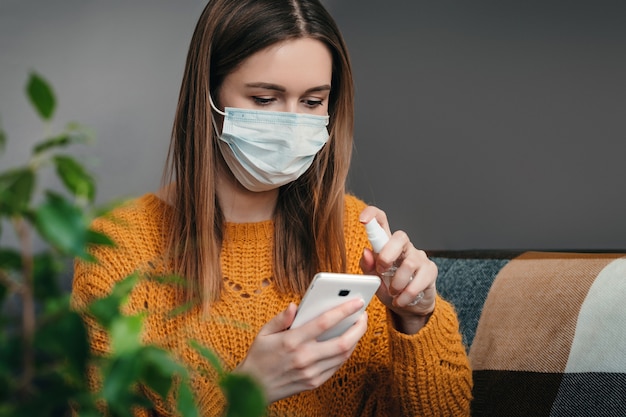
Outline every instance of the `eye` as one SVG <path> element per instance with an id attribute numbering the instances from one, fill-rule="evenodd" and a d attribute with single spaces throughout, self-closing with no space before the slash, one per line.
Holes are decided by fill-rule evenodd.
<path id="1" fill-rule="evenodd" d="M 275 98 L 269 98 L 265 97 L 253 96 L 252 98 L 256 105 L 265 106 L 271 104 L 274 100 L 275 102 Z"/>
<path id="2" fill-rule="evenodd" d="M 314 108 L 317 107 L 322 106 L 323 102 L 323 100 L 319 99 L 306 99 L 302 101 L 304 105 L 310 108 Z"/>

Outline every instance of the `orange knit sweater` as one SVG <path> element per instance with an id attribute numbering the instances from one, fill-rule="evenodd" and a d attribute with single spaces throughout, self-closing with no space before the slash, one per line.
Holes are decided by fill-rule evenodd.
<path id="1" fill-rule="evenodd" d="M 458 329 L 457 318 L 451 305 L 438 296 L 434 312 L 426 326 L 416 335 L 401 334 L 394 329 L 385 306 L 375 297 L 368 308 L 368 329 L 349 360 L 321 387 L 275 402 L 268 407 L 268 416 L 390 416 L 468 416 L 471 394 L 471 372 Z M 279 293 L 272 282 L 272 266 L 273 222 L 266 221 L 247 224 L 227 223 L 221 258 L 225 286 L 221 299 L 213 305 L 210 318 L 203 317 L 199 306 L 178 315 L 167 315 L 179 305 L 174 291 L 167 285 L 144 279 L 134 288 L 126 308 L 128 313 L 147 312 L 143 341 L 165 347 L 192 368 L 211 368 L 187 343 L 191 338 L 214 350 L 231 369 L 241 362 L 259 329 L 291 302 L 299 303 L 299 295 Z M 114 212 L 113 220 L 102 218 L 95 221 L 95 227 L 109 235 L 118 244 L 116 248 L 96 248 L 95 255 L 100 262 L 96 264 L 76 263 L 72 294 L 74 305 L 79 308 L 109 293 L 114 283 L 136 270 L 157 273 L 168 272 L 168 264 L 163 261 L 166 232 L 165 213 L 172 209 L 152 194 L 147 194 Z M 365 204 L 353 196 L 346 196 L 345 228 L 349 273 L 361 273 L 358 264 L 364 247 L 369 246 L 364 229 L 357 219 Z M 224 397 L 210 376 L 199 375 L 193 378 L 193 387 L 203 416 L 218 416 L 224 411 Z M 92 347 L 98 353 L 105 354 L 108 348 L 107 336 L 86 316 Z M 170 415 L 162 403 L 158 410 L 161 415 Z"/>

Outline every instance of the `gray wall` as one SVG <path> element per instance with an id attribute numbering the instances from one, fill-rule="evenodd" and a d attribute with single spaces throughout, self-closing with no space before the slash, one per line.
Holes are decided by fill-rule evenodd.
<path id="1" fill-rule="evenodd" d="M 328 0 L 327 4 L 342 29 L 352 55 L 356 84 L 356 144 L 349 187 L 362 198 L 386 210 L 393 227 L 408 231 L 417 246 L 430 249 L 626 249 L 626 193 L 623 186 L 626 175 L 626 7 L 623 2 L 509 1 L 414 1 Z M 205 1 L 124 0 L 0 0 L 0 117 L 9 137 L 8 150 L 0 159 L 2 169 L 26 157 L 32 145 L 45 131 L 24 98 L 23 87 L 32 68 L 52 82 L 60 102 L 54 127 L 75 119 L 96 129 L 97 144 L 75 150 L 98 176 L 100 202 L 154 190 L 159 185 L 188 43 Z"/>

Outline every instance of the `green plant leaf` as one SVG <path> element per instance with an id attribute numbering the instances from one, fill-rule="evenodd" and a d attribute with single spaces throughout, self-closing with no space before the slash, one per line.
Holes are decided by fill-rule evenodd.
<path id="1" fill-rule="evenodd" d="M 44 239 L 58 250 L 68 255 L 83 258 L 89 258 L 86 249 L 88 227 L 86 218 L 80 208 L 72 204 L 63 197 L 50 191 L 46 193 L 46 199 L 37 209 L 35 213 L 35 222 L 38 230 Z"/>
<path id="2" fill-rule="evenodd" d="M 132 416 L 131 408 L 136 397 L 132 391 L 139 377 L 141 368 L 141 363 L 139 355 L 135 354 L 127 354 L 120 356 L 113 356 L 110 366 L 105 369 L 104 378 L 102 389 L 102 396 L 116 415 L 127 416 Z"/>
<path id="3" fill-rule="evenodd" d="M 8 387 L 17 383 L 14 379 L 14 377 L 19 370 L 19 364 L 23 354 L 23 345 L 24 341 L 20 334 L 15 334 L 15 331 L 10 334 L 7 330 L 0 333 L 0 382 L 4 383 L 4 385 L 0 385 L 0 387 Z M 2 322 L 4 329 L 8 329 L 16 322 L 12 322 L 5 317 L 3 317 Z M 0 396 L 2 395 L 4 388 L 0 392 Z"/>
<path id="4" fill-rule="evenodd" d="M 89 229 L 86 236 L 87 244 L 94 245 L 99 245 L 106 246 L 115 247 L 115 242 L 105 234 L 94 230 L 93 229 Z"/>
<path id="5" fill-rule="evenodd" d="M 36 144 L 33 149 L 33 153 L 36 155 L 40 154 L 52 148 L 59 147 L 63 147 L 68 145 L 72 143 L 70 136 L 66 134 L 62 134 L 57 136 L 46 139 L 41 142 Z"/>
<path id="6" fill-rule="evenodd" d="M 94 217 L 108 217 L 109 219 L 118 223 L 122 223 L 122 220 L 114 218 L 111 214 L 113 210 L 128 203 L 128 199 L 124 198 L 113 199 L 108 201 L 101 205 L 94 207 L 93 214 Z"/>
<path id="7" fill-rule="evenodd" d="M 1 124 L 0 127 L 0 153 L 1 155 L 4 151 L 6 146 L 7 138 L 6 132 L 3 130 Z"/>
<path id="8" fill-rule="evenodd" d="M 167 317 L 168 319 L 172 319 L 189 311 L 195 306 L 197 305 L 197 301 L 189 301 L 180 305 L 168 312 Z"/>
<path id="9" fill-rule="evenodd" d="M 199 417 L 199 413 L 194 397 L 188 384 L 185 380 L 179 386 L 178 390 L 177 403 L 177 410 L 181 416 L 190 417 Z"/>
<path id="10" fill-rule="evenodd" d="M 108 329 L 113 321 L 119 314 L 119 301 L 116 297 L 109 296 L 95 300 L 88 305 L 88 311 L 96 320 L 99 324 Z"/>
<path id="11" fill-rule="evenodd" d="M 119 300 L 118 308 L 123 304 L 129 295 L 132 290 L 138 282 L 140 278 L 140 274 L 136 272 L 129 275 L 120 281 L 115 284 L 111 295 Z"/>
<path id="12" fill-rule="evenodd" d="M 48 138 L 35 145 L 32 152 L 36 155 L 52 149 L 65 147 L 73 144 L 88 143 L 92 141 L 95 137 L 95 133 L 87 127 L 76 123 L 69 123 L 62 133 L 56 136 Z"/>
<path id="13" fill-rule="evenodd" d="M 22 261 L 21 256 L 19 252 L 13 249 L 7 248 L 2 248 L 0 251 L 0 270 L 9 271 L 19 271 L 22 267 Z"/>
<path id="14" fill-rule="evenodd" d="M 113 352 L 117 354 L 122 354 L 136 351 L 140 349 L 141 345 L 141 333 L 143 326 L 144 315 L 138 314 L 140 315 L 128 316 L 122 316 L 117 317 L 112 321 L 110 329 L 111 344 Z"/>
<path id="15" fill-rule="evenodd" d="M 63 373 L 68 372 L 64 377 L 76 380 L 82 380 L 86 371 L 87 360 L 89 355 L 88 335 L 82 318 L 75 312 L 70 310 L 69 303 L 65 302 L 40 317 L 40 326 L 36 334 L 35 345 L 40 353 L 40 360 L 45 362 L 48 367 L 53 363 L 58 363 L 61 367 Z"/>
<path id="16" fill-rule="evenodd" d="M 141 379 L 144 384 L 161 396 L 162 400 L 166 400 L 171 388 L 175 377 L 180 376 L 187 376 L 185 368 L 181 365 L 173 360 L 167 351 L 153 346 L 145 346 L 140 354 L 142 362 L 142 366 Z"/>
<path id="17" fill-rule="evenodd" d="M 49 120 L 53 115 L 56 105 L 56 100 L 52 89 L 46 80 L 34 72 L 31 73 L 26 87 L 27 95 L 31 103 L 40 116 L 45 120 Z"/>
<path id="18" fill-rule="evenodd" d="M 4 310 L 3 305 L 9 291 L 7 285 L 2 281 L 0 281 L 0 309 Z M 4 326 L 6 324 L 2 321 L 0 321 L 0 325 Z M 1 368 L 0 370 L 0 375 L 1 373 Z M 1 275 L 2 271 L 0 271 Z M 2 367 L 0 364 L 0 368 Z M 1 359 L 0 362 L 2 362 Z M 0 383 L 1 385 L 1 380 Z"/>
<path id="19" fill-rule="evenodd" d="M 122 304 L 125 302 L 132 289 L 136 284 L 140 276 L 136 273 L 128 276 L 115 284 L 111 293 L 107 296 L 96 300 L 89 304 L 88 309 L 89 313 L 105 328 L 110 328 L 115 318 L 121 315 L 120 309 Z"/>
<path id="20" fill-rule="evenodd" d="M 81 407 L 80 410 L 76 415 L 78 417 L 102 417 L 102 413 L 100 412 L 96 409 L 92 409 L 84 410 Z"/>
<path id="21" fill-rule="evenodd" d="M 266 403 L 264 395 L 258 383 L 249 376 L 241 374 L 230 373 L 221 378 L 220 385 L 225 395 L 227 402 L 227 417 L 260 417 L 264 415 L 265 411 Z"/>
<path id="22" fill-rule="evenodd" d="M 35 178 L 34 172 L 28 168 L 21 168 L 8 171 L 0 174 L 0 214 L 11 216 L 24 212 L 27 208 L 34 190 Z"/>
<path id="23" fill-rule="evenodd" d="M 93 202 L 95 195 L 95 182 L 92 176 L 85 170 L 83 166 L 74 159 L 68 156 L 58 155 L 53 158 L 53 162 L 55 163 L 57 173 L 68 190 L 74 194 L 74 195 L 86 198 L 89 202 Z"/>
<path id="24" fill-rule="evenodd" d="M 63 296 L 59 283 L 58 277 L 63 268 L 63 264 L 55 257 L 50 253 L 43 252 L 34 256 L 34 269 L 33 273 L 34 291 L 35 298 L 40 301 L 45 301 L 52 298 L 57 298 Z"/>
<path id="25" fill-rule="evenodd" d="M 225 373 L 222 365 L 220 360 L 216 354 L 211 350 L 201 345 L 195 340 L 189 341 L 189 345 L 201 354 L 204 358 L 208 360 L 212 366 L 217 372 L 221 378 Z"/>

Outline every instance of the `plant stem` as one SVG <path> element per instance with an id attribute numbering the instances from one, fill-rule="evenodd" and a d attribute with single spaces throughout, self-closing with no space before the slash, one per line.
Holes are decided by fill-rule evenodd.
<path id="1" fill-rule="evenodd" d="M 22 285 L 19 283 L 10 278 L 10 277 L 5 271 L 1 270 L 0 271 L 0 283 L 4 284 L 7 288 L 10 294 L 11 293 L 22 293 Z"/>
<path id="2" fill-rule="evenodd" d="M 14 225 L 21 247 L 22 265 L 23 282 L 21 294 L 22 298 L 22 322 L 23 340 L 24 344 L 23 349 L 23 373 L 21 383 L 27 390 L 34 374 L 34 354 L 33 343 L 36 325 L 36 321 L 33 282 L 34 263 L 31 237 L 26 223 L 23 218 L 15 218 Z"/>

